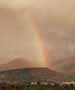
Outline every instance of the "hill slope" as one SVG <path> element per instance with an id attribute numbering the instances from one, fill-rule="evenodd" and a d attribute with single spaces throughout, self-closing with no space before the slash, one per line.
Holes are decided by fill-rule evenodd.
<path id="1" fill-rule="evenodd" d="M 60 72 L 63 73 L 64 73 L 66 81 L 67 80 L 75 80 L 75 56 L 70 56 L 72 57 L 68 57 L 61 60 L 56 61 L 58 62 L 53 63 L 53 65 L 52 65 L 55 70 Z"/>
<path id="2" fill-rule="evenodd" d="M 63 75 L 54 71 L 51 70 L 47 68 L 20 68 L 22 69 L 18 69 L 5 71 L 0 72 L 0 80 L 13 81 L 21 81 L 19 82 L 24 81 L 54 81 L 59 82 L 63 80 Z"/>

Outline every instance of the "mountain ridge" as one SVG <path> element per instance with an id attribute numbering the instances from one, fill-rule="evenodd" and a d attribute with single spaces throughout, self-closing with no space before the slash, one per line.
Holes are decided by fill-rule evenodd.
<path id="1" fill-rule="evenodd" d="M 6 71 L 1 71 L 0 74 L 0 80 L 3 81 L 20 81 L 18 82 L 23 81 L 52 81 L 61 82 L 63 79 L 63 75 L 62 74 L 47 68 L 44 68 L 40 67 L 42 68 L 38 67 L 40 68 L 26 68 L 14 69 Z M 10 74 L 11 74 L 11 75 L 10 76 Z"/>

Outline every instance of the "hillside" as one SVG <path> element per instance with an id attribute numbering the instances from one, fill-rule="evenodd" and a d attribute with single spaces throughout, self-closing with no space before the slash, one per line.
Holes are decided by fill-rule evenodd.
<path id="1" fill-rule="evenodd" d="M 59 72 L 64 73 L 66 81 L 67 80 L 75 80 L 75 56 L 70 56 L 72 57 L 67 57 L 63 59 L 57 61 L 52 64 L 54 70 L 58 71 Z"/>
<path id="2" fill-rule="evenodd" d="M 11 70 L 5 71 L 0 72 L 0 80 L 13 81 L 21 81 L 19 82 L 24 81 L 54 81 L 59 82 L 63 80 L 63 75 L 54 71 L 51 70 L 47 68 L 20 68 L 22 69 L 17 69 L 13 70 L 15 69 Z"/>

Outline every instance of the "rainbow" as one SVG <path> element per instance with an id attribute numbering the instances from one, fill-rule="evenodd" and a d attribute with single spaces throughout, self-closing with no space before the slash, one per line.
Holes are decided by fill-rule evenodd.
<path id="1" fill-rule="evenodd" d="M 48 66 L 47 63 L 47 53 L 44 42 L 44 38 L 42 33 L 39 33 L 38 29 L 39 31 L 39 28 L 37 22 L 35 18 L 33 18 L 32 23 L 34 35 L 34 42 L 35 46 L 34 44 L 35 48 L 36 60 L 36 62 L 37 64 L 43 67 Z"/>
<path id="2" fill-rule="evenodd" d="M 46 58 L 47 60 L 46 54 L 46 50 L 44 44 L 43 38 L 42 35 L 41 35 L 36 31 L 34 31 L 35 35 L 34 33 L 34 43 L 35 45 L 34 44 L 35 48 L 36 60 L 37 58 L 36 63 L 39 64 L 41 66 L 47 66 L 47 62 Z"/>
<path id="3" fill-rule="evenodd" d="M 30 27 L 29 27 L 33 34 L 33 38 L 34 40 L 33 39 L 34 43 L 35 52 L 34 50 L 36 58 L 35 64 L 36 62 L 37 66 L 45 67 L 49 66 L 47 64 L 47 52 L 44 45 L 44 39 L 42 34 L 40 34 L 38 30 L 39 30 L 38 24 L 35 17 L 31 16 L 30 16 L 27 18 L 28 24 L 30 24 Z M 28 14 L 30 15 L 32 14 Z M 28 21 L 28 20 L 29 20 L 30 21 Z"/>

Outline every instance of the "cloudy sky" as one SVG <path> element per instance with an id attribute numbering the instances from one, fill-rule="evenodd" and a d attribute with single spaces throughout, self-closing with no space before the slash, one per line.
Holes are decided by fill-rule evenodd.
<path id="1" fill-rule="evenodd" d="M 73 0 L 9 0 L 0 0 L 0 51 L 1 63 L 3 63 L 9 61 L 8 57 L 9 58 L 12 58 L 17 56 L 22 57 L 28 58 L 27 59 L 32 61 L 36 59 L 34 42 L 33 38 L 34 34 L 32 30 L 34 27 L 35 26 L 36 30 L 38 30 L 38 32 L 43 34 L 44 39 L 44 43 L 45 47 L 47 50 L 48 57 L 47 58 L 48 61 L 51 65 L 51 62 L 57 60 L 61 59 L 65 57 L 74 56 L 75 54 L 75 1 Z M 34 25 L 32 26 L 31 24 L 33 20 L 34 24 L 36 21 L 36 24 Z"/>

